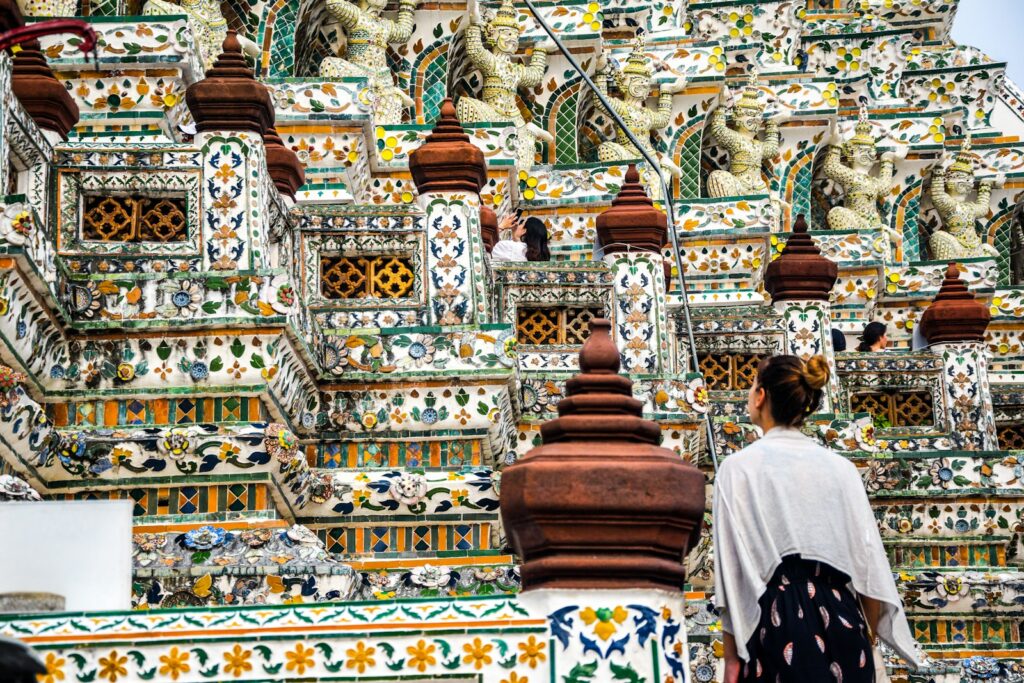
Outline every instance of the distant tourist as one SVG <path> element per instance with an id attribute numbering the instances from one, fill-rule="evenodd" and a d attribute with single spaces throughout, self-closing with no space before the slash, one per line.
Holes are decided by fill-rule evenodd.
<path id="1" fill-rule="evenodd" d="M 22 642 L 12 639 L 0 636 L 0 681 L 7 683 L 34 683 L 38 680 L 44 680 L 47 669 L 37 654 Z"/>
<path id="2" fill-rule="evenodd" d="M 843 352 L 847 350 L 847 342 L 845 334 L 840 330 L 832 326 L 831 330 L 831 334 L 834 352 Z"/>
<path id="3" fill-rule="evenodd" d="M 725 683 L 807 683 L 818 682 L 869 683 L 876 680 L 875 633 L 916 669 L 920 661 L 865 489 L 854 463 L 826 449 L 799 430 L 806 417 L 817 409 L 829 376 L 828 362 L 820 354 L 804 362 L 796 356 L 774 356 L 762 361 L 746 404 L 751 421 L 765 432 L 762 438 L 725 460 L 714 479 L 713 528 L 716 595 L 724 633 Z"/>
<path id="4" fill-rule="evenodd" d="M 882 351 L 889 347 L 890 343 L 887 334 L 887 327 L 884 323 L 875 321 L 868 324 L 859 338 L 860 340 L 857 350 L 861 352 L 873 352 Z"/>
<path id="5" fill-rule="evenodd" d="M 495 244 L 491 252 L 491 262 L 511 262 L 544 261 L 550 260 L 547 229 L 543 221 L 535 217 L 531 217 L 524 220 L 518 216 L 510 214 L 503 217 L 499 224 L 500 234 L 508 235 L 508 239 L 503 239 Z"/>

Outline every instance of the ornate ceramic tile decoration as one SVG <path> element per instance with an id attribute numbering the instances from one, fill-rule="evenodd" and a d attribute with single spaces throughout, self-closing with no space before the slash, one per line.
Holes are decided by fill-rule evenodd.
<path id="1" fill-rule="evenodd" d="M 886 650 L 893 681 L 1023 681 L 1024 503 L 1024 96 L 999 61 L 950 37 L 958 0 L 686 0 L 537 2 L 540 14 L 642 140 L 635 148 L 526 8 L 512 0 L 458 3 L 309 3 L 26 0 L 17 4 L 27 18 L 79 15 L 97 32 L 97 56 L 81 54 L 78 35 L 44 35 L 40 51 L 79 113 L 66 139 L 53 126 L 52 109 L 18 88 L 17 52 L 0 56 L 0 503 L 128 499 L 133 509 L 131 612 L 4 616 L 0 631 L 35 646 L 48 669 L 40 681 L 252 681 L 449 678 L 487 683 L 675 683 L 722 680 L 722 627 L 715 609 L 710 505 L 681 590 L 560 591 L 539 600 L 500 516 L 505 470 L 543 442 L 542 429 L 573 390 L 591 320 L 605 316 L 642 417 L 655 422 L 664 446 L 714 479 L 708 438 L 725 459 L 761 436 L 744 409 L 762 356 L 825 353 L 834 371 L 821 409 L 809 417 L 804 432 L 857 464 L 916 637 L 935 658 L 916 674 Z M 598 218 L 620 194 L 633 161 L 658 209 L 673 207 L 672 232 L 600 244 Z M 797 238 L 801 213 L 817 249 L 839 269 L 830 293 L 784 301 L 767 270 Z M 265 111 L 213 113 L 191 92 L 224 51 L 257 96 L 266 88 Z M 516 212 L 545 224 L 549 259 L 513 262 L 491 258 L 495 240 L 512 240 Z M 983 331 L 964 319 L 925 313 L 950 293 L 948 262 L 991 319 Z M 893 348 L 883 353 L 854 352 L 865 324 L 885 322 Z M 289 165 L 305 174 L 293 198 L 282 173 Z M 462 146 L 459 154 L 425 160 L 435 144 Z M 630 513 L 645 503 L 623 478 Z M 849 344 L 835 352 L 835 331 Z"/>

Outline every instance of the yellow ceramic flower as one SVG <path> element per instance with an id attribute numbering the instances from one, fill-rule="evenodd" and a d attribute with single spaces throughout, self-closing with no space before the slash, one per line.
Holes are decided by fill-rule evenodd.
<path id="1" fill-rule="evenodd" d="M 312 648 L 305 648 L 302 643 L 297 643 L 295 650 L 286 652 L 285 655 L 287 661 L 285 666 L 288 671 L 296 670 L 299 675 L 303 674 L 307 668 L 311 668 L 315 665 L 313 657 L 314 651 Z"/>
<path id="2" fill-rule="evenodd" d="M 410 657 L 408 664 L 410 668 L 414 668 L 423 673 L 428 666 L 437 664 L 436 658 L 432 655 L 436 648 L 433 644 L 428 644 L 421 638 L 416 645 L 407 647 L 407 652 Z"/>
<path id="3" fill-rule="evenodd" d="M 508 679 L 503 679 L 501 683 L 528 683 L 528 678 L 525 676 L 520 676 L 516 673 L 512 672 Z"/>
<path id="4" fill-rule="evenodd" d="M 47 653 L 45 660 L 46 673 L 37 676 L 37 680 L 43 683 L 55 683 L 65 679 L 65 675 L 63 671 L 66 661 L 64 657 L 58 657 L 54 652 Z"/>
<path id="5" fill-rule="evenodd" d="M 492 663 L 492 659 L 489 653 L 493 648 L 493 645 L 483 643 L 480 638 L 475 638 L 473 642 L 464 644 L 463 649 L 467 654 L 463 656 L 463 664 L 471 664 L 478 670 L 482 668 L 486 664 Z"/>
<path id="6" fill-rule="evenodd" d="M 366 647 L 363 642 L 358 642 L 355 648 L 346 649 L 348 660 L 346 664 L 347 668 L 353 669 L 358 668 L 359 673 L 364 673 L 366 668 L 375 666 L 375 661 L 373 657 L 375 651 L 375 647 Z"/>
<path id="7" fill-rule="evenodd" d="M 580 612 L 580 616 L 584 623 L 588 626 L 597 622 L 594 628 L 594 632 L 601 640 L 607 640 L 616 632 L 618 624 L 622 624 L 627 618 L 628 614 L 626 610 L 620 606 L 616 606 L 614 609 L 602 608 L 595 610 L 589 607 Z"/>
<path id="8" fill-rule="evenodd" d="M 545 643 L 542 641 L 537 641 L 535 636 L 531 635 L 526 642 L 519 643 L 517 647 L 521 652 L 519 656 L 519 662 L 528 665 L 532 668 L 536 667 L 547 659 L 544 653 Z"/>
<path id="9" fill-rule="evenodd" d="M 253 669 L 252 664 L 248 661 L 252 654 L 252 651 L 243 649 L 239 644 L 236 644 L 231 652 L 225 652 L 223 656 L 226 662 L 224 669 L 226 673 L 236 678 Z"/>
<path id="10" fill-rule="evenodd" d="M 177 680 L 181 675 L 190 671 L 190 666 L 188 662 L 190 655 L 188 652 L 182 652 L 175 646 L 165 655 L 160 656 L 159 661 L 162 663 L 159 669 L 159 673 L 164 676 L 170 676 L 173 680 Z"/>
<path id="11" fill-rule="evenodd" d="M 128 656 L 119 656 L 116 650 L 112 650 L 107 657 L 100 657 L 98 661 L 100 667 L 98 674 L 99 678 L 115 683 L 119 676 L 127 676 L 127 671 L 124 665 L 128 662 Z"/>

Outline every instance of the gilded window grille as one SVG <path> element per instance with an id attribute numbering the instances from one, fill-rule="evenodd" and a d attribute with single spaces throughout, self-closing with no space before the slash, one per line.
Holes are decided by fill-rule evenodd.
<path id="1" fill-rule="evenodd" d="M 997 428 L 999 450 L 1024 450 L 1024 424 L 1013 424 L 1011 425 L 999 425 Z"/>
<path id="2" fill-rule="evenodd" d="M 750 388 L 756 379 L 758 366 L 762 357 L 761 354 L 746 352 L 705 352 L 699 357 L 700 370 L 704 376 L 707 389 L 720 391 L 733 390 L 746 390 Z"/>
<path id="3" fill-rule="evenodd" d="M 415 279 L 411 257 L 399 255 L 378 255 L 376 256 L 323 256 L 320 261 L 321 293 L 326 299 L 350 299 L 371 298 L 394 299 L 408 296 L 413 288 Z"/>
<path id="4" fill-rule="evenodd" d="M 589 324 L 592 319 L 604 315 L 603 309 L 587 307 L 518 307 L 517 312 L 517 341 L 520 345 L 537 346 L 568 345 L 582 345 L 589 336 Z"/>
<path id="5" fill-rule="evenodd" d="M 864 392 L 853 394 L 850 399 L 852 412 L 867 412 L 877 419 L 884 419 L 893 427 L 907 427 L 932 426 L 935 422 L 933 400 L 931 393 L 927 391 L 913 391 L 894 389 L 881 390 L 883 391 Z"/>
<path id="6" fill-rule="evenodd" d="M 178 197 L 111 196 L 87 195 L 84 199 L 82 227 L 82 239 L 92 241 L 136 243 L 141 242 L 156 242 L 160 243 L 183 242 L 188 236 L 185 199 Z"/>

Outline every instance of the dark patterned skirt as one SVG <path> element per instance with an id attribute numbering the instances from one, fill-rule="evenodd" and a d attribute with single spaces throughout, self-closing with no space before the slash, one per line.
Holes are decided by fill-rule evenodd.
<path id="1" fill-rule="evenodd" d="M 744 663 L 740 677 L 741 683 L 874 683 L 875 675 L 871 648 L 864 619 L 857 599 L 848 587 L 849 577 L 824 563 L 800 559 L 799 555 L 785 557 L 760 598 L 761 618 L 757 630 L 746 646 L 751 660 Z"/>

